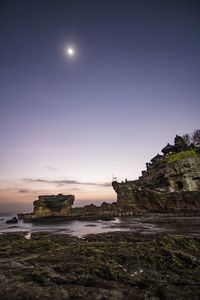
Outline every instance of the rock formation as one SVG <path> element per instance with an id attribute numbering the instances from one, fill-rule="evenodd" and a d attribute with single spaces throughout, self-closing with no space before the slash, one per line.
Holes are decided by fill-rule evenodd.
<path id="1" fill-rule="evenodd" d="M 199 150 L 192 147 L 187 147 L 181 137 L 176 136 L 174 146 L 169 144 L 161 151 L 165 154 L 162 156 L 158 154 L 151 160 L 151 163 L 147 163 L 147 171 L 142 171 L 142 175 L 138 180 L 121 182 L 114 181 L 112 185 L 117 194 L 117 202 L 119 206 L 128 209 L 156 211 L 183 211 L 200 210 L 200 155 Z"/>
<path id="2" fill-rule="evenodd" d="M 15 217 L 13 217 L 13 218 L 6 221 L 7 224 L 14 224 L 18 223 L 18 219 Z"/>
<path id="3" fill-rule="evenodd" d="M 34 208 L 33 213 L 29 213 L 25 214 L 22 213 L 18 214 L 18 218 L 28 222 L 30 221 L 46 219 L 50 219 L 54 218 L 56 221 L 56 218 L 64 218 L 71 212 L 73 203 L 74 203 L 75 197 L 72 195 L 67 195 L 60 194 L 56 195 L 43 195 L 38 197 L 38 200 L 33 201 Z"/>
<path id="4" fill-rule="evenodd" d="M 60 194 L 56 195 L 50 195 L 39 196 L 39 200 L 34 201 L 34 209 L 33 214 L 37 217 L 56 216 L 66 216 L 71 210 L 71 208 L 74 202 L 74 196 L 72 195 L 67 195 Z"/>
<path id="5" fill-rule="evenodd" d="M 119 215 L 119 208 L 116 202 L 111 204 L 103 202 L 101 206 L 97 206 L 93 204 L 84 206 L 85 207 L 80 207 L 72 208 L 75 198 L 73 195 L 69 195 L 57 194 L 59 195 L 43 196 L 39 196 L 39 200 L 33 201 L 34 207 L 33 213 L 23 214 L 18 214 L 18 218 L 23 220 L 27 222 L 52 221 L 77 220 L 95 220 L 100 219 L 105 220 L 109 220 Z"/>
<path id="6" fill-rule="evenodd" d="M 34 201 L 34 209 L 32 214 L 18 214 L 18 217 L 24 219 L 24 221 L 62 220 L 84 220 L 111 219 L 116 216 L 138 214 L 136 213 L 145 211 L 170 212 L 190 212 L 200 212 L 200 151 L 192 145 L 187 146 L 182 137 L 176 135 L 174 145 L 167 144 L 162 150 L 164 155 L 157 154 L 154 158 L 151 159 L 150 163 L 146 163 L 147 170 L 142 171 L 142 175 L 138 180 L 121 182 L 113 181 L 112 185 L 117 194 L 117 202 L 110 204 L 104 202 L 100 207 L 93 204 L 82 207 L 72 208 L 75 198 L 73 195 L 65 195 L 61 194 L 54 196 L 39 196 L 39 200 Z"/>

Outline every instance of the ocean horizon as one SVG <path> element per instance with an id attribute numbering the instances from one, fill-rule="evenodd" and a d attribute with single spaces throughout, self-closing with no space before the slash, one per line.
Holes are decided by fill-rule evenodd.
<path id="1" fill-rule="evenodd" d="M 26 204 L 18 203 L 7 203 L 5 202 L 0 204 L 0 214 L 5 213 L 11 214 L 24 213 L 31 213 L 33 210 L 33 203 Z M 103 202 L 112 203 L 117 201 L 116 199 L 114 200 L 75 200 L 73 206 L 74 207 L 82 207 L 86 205 L 95 204 L 93 205 L 100 206 Z"/>

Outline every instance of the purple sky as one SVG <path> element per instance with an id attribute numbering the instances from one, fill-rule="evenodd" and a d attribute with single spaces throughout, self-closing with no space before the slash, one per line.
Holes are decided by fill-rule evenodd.
<path id="1" fill-rule="evenodd" d="M 94 1 L 28 0 L 11 1 L 1 0 L 0 5 L 0 134 L 1 138 L 0 175 L 0 210 L 9 210 L 18 207 L 31 208 L 31 204 L 38 194 L 49 194 L 61 192 L 74 194 L 77 200 L 106 200 L 113 201 L 117 198 L 109 184 L 113 174 L 120 180 L 137 178 L 148 161 L 178 134 L 190 133 L 195 129 L 200 127 L 200 5 L 199 1 L 169 0 L 156 1 L 142 0 L 108 0 Z M 77 53 L 72 59 L 66 56 L 64 48 L 69 45 L 73 45 Z"/>

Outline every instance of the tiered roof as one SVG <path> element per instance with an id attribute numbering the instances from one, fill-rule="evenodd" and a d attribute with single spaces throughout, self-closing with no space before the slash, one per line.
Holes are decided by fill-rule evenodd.
<path id="1" fill-rule="evenodd" d="M 167 154 L 171 152 L 175 152 L 176 150 L 175 146 L 169 144 L 169 143 L 165 146 L 167 147 L 164 147 L 161 151 L 165 154 Z"/>

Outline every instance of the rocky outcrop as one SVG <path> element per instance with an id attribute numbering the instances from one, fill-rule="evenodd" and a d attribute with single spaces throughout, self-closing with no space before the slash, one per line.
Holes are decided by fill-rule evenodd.
<path id="1" fill-rule="evenodd" d="M 22 219 L 26 222 L 55 221 L 78 220 L 95 220 L 99 219 L 106 220 L 110 220 L 119 215 L 121 211 L 116 202 L 111 204 L 104 202 L 101 206 L 97 206 L 93 204 L 84 206 L 85 207 L 80 207 L 72 208 L 75 198 L 73 195 L 64 195 L 60 194 L 55 196 L 54 195 L 50 196 L 39 196 L 39 200 L 33 201 L 34 207 L 33 213 L 23 214 L 18 214 L 18 218 Z"/>
<path id="2" fill-rule="evenodd" d="M 142 172 L 142 176 L 138 180 L 121 182 L 114 181 L 112 185 L 117 194 L 117 202 L 119 206 L 128 209 L 156 211 L 200 211 L 200 157 L 199 152 L 194 149 L 187 149 L 176 153 L 172 153 L 162 156 L 158 155 L 150 161 L 152 162 L 147 164 L 147 170 Z"/>
<path id="3" fill-rule="evenodd" d="M 112 220 L 112 219 L 120 214 L 120 211 L 118 206 L 116 202 L 109 204 L 105 202 L 100 206 L 97 206 L 93 204 L 82 207 L 73 208 L 69 215 L 68 214 L 68 219 L 87 220 L 95 220 L 99 219 L 104 220 Z"/>
<path id="4" fill-rule="evenodd" d="M 31 214 L 27 214 L 27 218 L 29 217 L 33 218 L 54 217 L 63 217 L 67 216 L 70 212 L 75 199 L 73 195 L 67 195 L 59 194 L 57 195 L 47 195 L 39 196 L 37 200 L 33 202 L 34 208 L 33 213 Z M 24 216 L 19 214 L 18 217 L 23 217 Z"/>
<path id="5" fill-rule="evenodd" d="M 13 218 L 6 221 L 7 224 L 14 224 L 18 223 L 18 221 L 17 217 L 13 217 Z"/>

